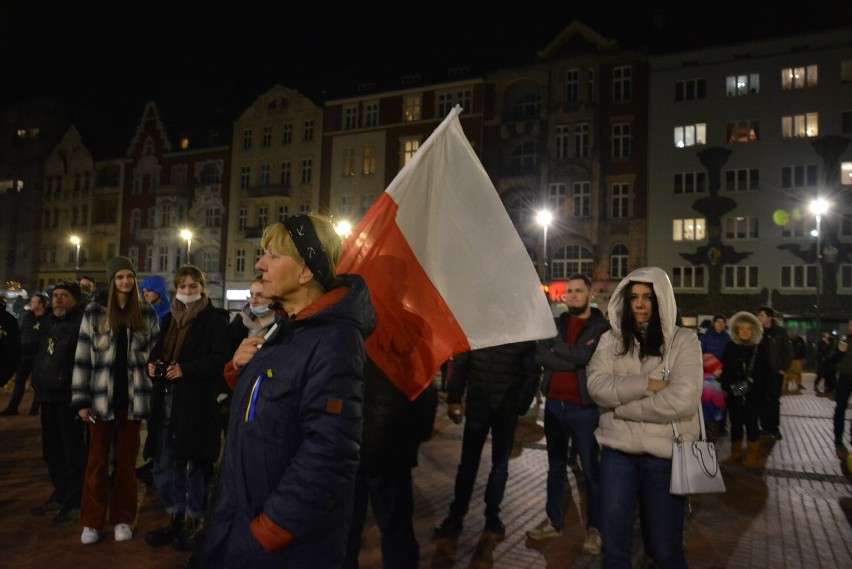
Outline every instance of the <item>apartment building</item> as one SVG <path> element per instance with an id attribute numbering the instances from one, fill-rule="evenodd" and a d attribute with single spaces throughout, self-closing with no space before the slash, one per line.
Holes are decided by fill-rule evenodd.
<path id="1" fill-rule="evenodd" d="M 485 166 L 544 281 L 564 279 L 574 273 L 583 273 L 594 279 L 593 289 L 603 303 L 620 279 L 631 270 L 645 263 L 645 237 L 647 98 L 647 56 L 643 50 L 627 50 L 576 20 L 539 53 L 536 64 L 497 71 L 486 76 L 486 83 L 493 96 L 494 113 L 484 123 Z M 546 209 L 553 217 L 546 230 L 537 220 L 537 213 Z"/>
<path id="2" fill-rule="evenodd" d="M 196 265 L 204 271 L 208 281 L 208 295 L 218 306 L 225 303 L 225 286 L 222 253 L 226 227 L 226 207 L 229 197 L 231 147 L 226 145 L 192 149 L 189 138 L 181 138 L 173 144 L 160 117 L 156 104 L 148 101 L 128 149 L 123 182 L 123 200 L 121 234 L 121 251 L 139 268 L 140 276 L 160 274 L 170 283 L 177 267 L 188 262 Z"/>
<path id="3" fill-rule="evenodd" d="M 321 158 L 323 119 L 322 109 L 297 91 L 277 84 L 255 100 L 235 122 L 233 131 L 231 184 L 232 194 L 228 218 L 229 236 L 226 271 L 229 294 L 228 308 L 240 309 L 245 302 L 248 285 L 257 273 L 254 266 L 261 253 L 260 238 L 265 227 L 290 215 L 317 212 L 319 207 L 319 173 Z"/>
<path id="4" fill-rule="evenodd" d="M 831 315 L 846 318 L 852 287 L 852 209 L 849 201 L 852 176 L 852 29 L 846 29 L 660 55 L 651 58 L 648 175 L 648 264 L 660 266 L 670 273 L 682 313 L 688 317 L 771 305 L 788 316 L 807 320 Z M 831 205 L 818 222 L 810 204 L 821 197 Z"/>

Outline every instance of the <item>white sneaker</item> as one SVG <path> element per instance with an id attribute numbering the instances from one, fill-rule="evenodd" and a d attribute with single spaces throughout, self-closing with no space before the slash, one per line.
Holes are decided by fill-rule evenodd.
<path id="1" fill-rule="evenodd" d="M 527 532 L 527 538 L 534 540 L 540 540 L 558 537 L 562 535 L 562 531 L 554 526 L 550 520 L 546 518 L 535 528 Z"/>
<path id="2" fill-rule="evenodd" d="M 93 528 L 89 527 L 84 527 L 81 536 L 81 543 L 85 545 L 98 543 L 99 539 L 99 534 L 97 530 Z"/>
<path id="3" fill-rule="evenodd" d="M 585 554 L 598 555 L 601 553 L 602 545 L 602 536 L 596 528 L 588 528 L 582 549 Z"/>
<path id="4" fill-rule="evenodd" d="M 132 538 L 133 534 L 131 529 L 129 525 L 124 523 L 120 523 L 114 527 L 114 531 L 115 541 L 119 542 L 128 541 Z"/>

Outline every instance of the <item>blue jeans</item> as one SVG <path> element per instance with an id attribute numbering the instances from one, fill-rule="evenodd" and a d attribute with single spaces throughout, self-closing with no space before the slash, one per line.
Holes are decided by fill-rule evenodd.
<path id="1" fill-rule="evenodd" d="M 586 482 L 586 521 L 589 528 L 600 528 L 600 502 L 601 496 L 599 466 L 599 447 L 593 432 L 598 427 L 599 413 L 597 405 L 585 406 L 547 398 L 545 406 L 545 434 L 547 443 L 548 463 L 546 512 L 552 524 L 558 529 L 562 528 L 564 513 L 564 498 L 569 445 L 569 440 L 573 444 L 580 462 Z"/>
<path id="2" fill-rule="evenodd" d="M 199 519 L 204 517 L 207 495 L 207 478 L 205 465 L 198 461 L 188 460 L 178 460 L 174 455 L 172 443 L 173 431 L 170 425 L 166 425 L 161 428 L 159 446 L 159 454 L 154 457 L 154 464 L 152 470 L 152 478 L 159 494 L 160 500 L 166 511 L 170 515 L 185 511 L 188 517 Z"/>
<path id="3" fill-rule="evenodd" d="M 683 546 L 684 514 L 685 498 L 670 494 L 671 460 L 656 457 L 646 454 L 631 454 L 604 447 L 601 453 L 602 509 L 603 521 L 602 534 L 605 569 L 632 569 L 631 557 L 635 508 L 638 501 L 644 548 L 659 569 L 684 569 L 688 567 Z"/>
<path id="4" fill-rule="evenodd" d="M 500 417 L 491 415 L 490 420 L 485 421 L 477 419 L 466 418 L 462 446 L 462 454 L 456 477 L 454 499 L 450 507 L 450 516 L 461 521 L 467 512 L 477 475 L 482 450 L 490 429 L 492 435 L 492 465 L 487 484 L 484 498 L 486 506 L 485 513 L 486 518 L 499 516 L 500 507 L 508 478 L 508 465 L 518 421 L 518 416 Z"/>

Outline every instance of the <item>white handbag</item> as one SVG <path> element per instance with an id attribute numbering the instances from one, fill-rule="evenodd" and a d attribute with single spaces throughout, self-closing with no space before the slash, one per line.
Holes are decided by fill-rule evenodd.
<path id="1" fill-rule="evenodd" d="M 674 495 L 685 495 L 707 493 L 720 493 L 726 490 L 717 458 L 714 443 L 707 440 L 703 411 L 699 400 L 698 411 L 700 427 L 700 439 L 693 441 L 684 441 L 678 430 L 676 422 L 672 422 L 674 436 L 670 488 L 670 493 Z M 670 370 L 668 364 L 669 348 L 666 352 L 664 360 L 664 379 L 668 380 Z"/>

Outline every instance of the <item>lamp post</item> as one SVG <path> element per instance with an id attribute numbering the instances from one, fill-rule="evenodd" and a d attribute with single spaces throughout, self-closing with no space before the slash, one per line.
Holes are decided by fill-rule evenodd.
<path id="1" fill-rule="evenodd" d="M 815 302 L 816 328 L 816 333 L 820 334 L 820 305 L 823 276 L 821 244 L 821 216 L 827 212 L 829 207 L 828 201 L 822 198 L 818 198 L 811 201 L 809 205 L 810 212 L 815 215 L 816 225 L 816 246 L 817 276 Z"/>
<path id="2" fill-rule="evenodd" d="M 189 264 L 191 263 L 191 245 L 193 234 L 189 229 L 180 229 L 180 237 L 186 241 L 186 263 Z"/>
<path id="3" fill-rule="evenodd" d="M 350 235 L 352 230 L 352 226 L 350 222 L 346 220 L 341 220 L 334 225 L 335 232 L 343 239 L 346 239 Z"/>
<path id="4" fill-rule="evenodd" d="M 552 221 L 553 217 L 552 213 L 548 210 L 540 210 L 536 215 L 536 222 L 543 227 L 543 251 L 542 260 L 540 268 L 540 277 L 543 283 L 547 278 L 547 235 L 548 227 Z"/>
<path id="5" fill-rule="evenodd" d="M 75 263 L 75 280 L 79 280 L 80 264 L 80 259 L 81 241 L 80 237 L 76 235 L 71 235 L 69 240 L 72 244 L 76 246 Z"/>

